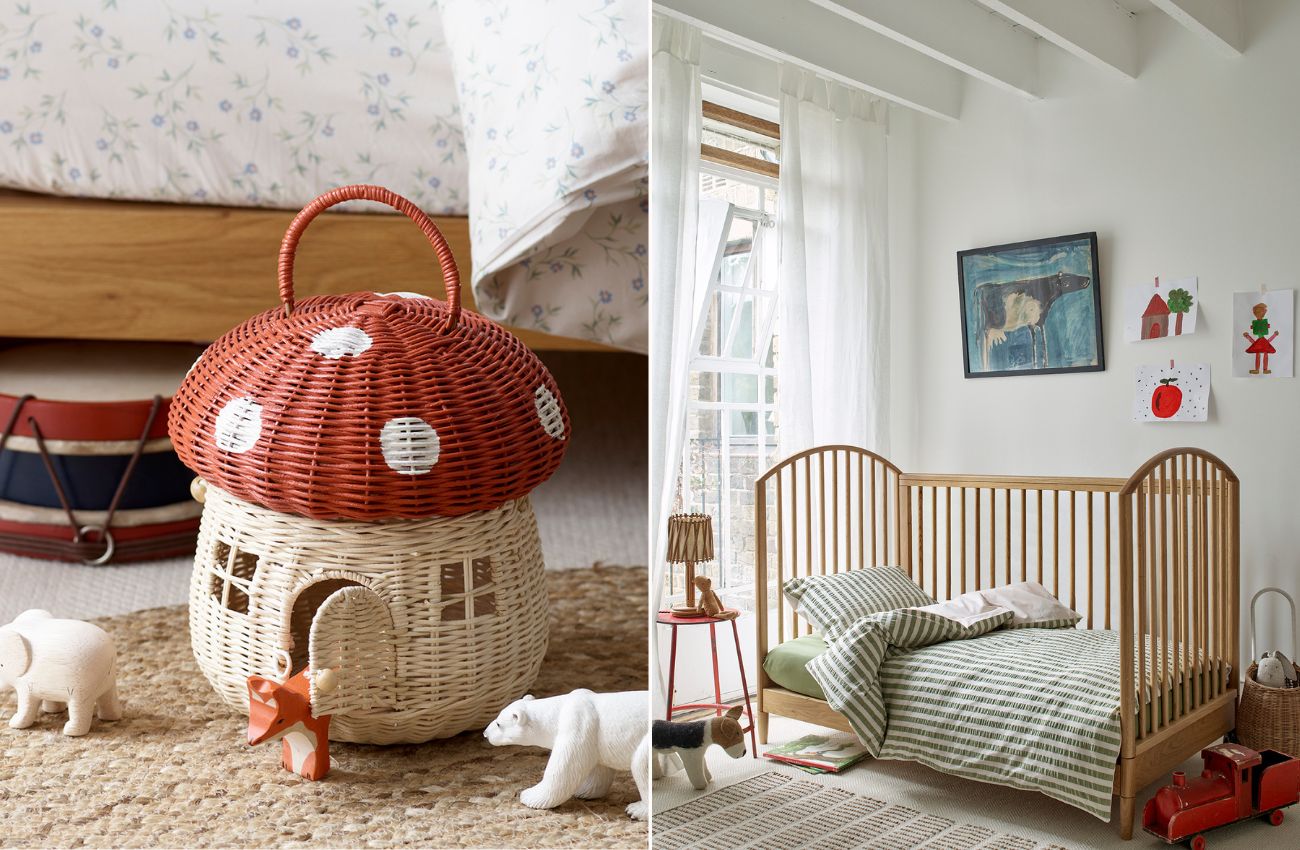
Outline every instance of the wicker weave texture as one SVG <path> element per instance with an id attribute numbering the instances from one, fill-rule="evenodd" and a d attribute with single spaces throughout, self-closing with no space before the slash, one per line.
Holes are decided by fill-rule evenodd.
<path id="1" fill-rule="evenodd" d="M 460 310 L 454 262 L 434 224 L 408 201 L 377 187 L 358 186 L 332 191 L 302 211 L 288 231 L 280 258 L 282 306 L 255 316 L 214 342 L 194 366 L 173 399 L 169 424 L 178 457 L 207 482 L 253 503 L 315 519 L 360 519 L 451 517 L 494 508 L 525 495 L 552 474 L 561 461 L 569 436 L 569 420 L 554 379 L 536 356 L 513 335 L 480 315 Z M 294 300 L 291 263 L 303 230 L 314 216 L 331 205 L 357 197 L 391 203 L 417 222 L 438 252 L 449 296 L 447 303 L 413 293 L 362 292 Z"/>
<path id="2" fill-rule="evenodd" d="M 314 520 L 272 511 L 208 487 L 190 593 L 191 644 L 200 668 L 228 706 L 247 711 L 247 675 L 276 675 L 282 652 L 291 655 L 296 670 L 305 662 L 341 669 L 336 690 L 317 698 L 333 712 L 331 739 L 373 744 L 414 743 L 480 728 L 533 684 L 547 645 L 547 605 L 542 556 L 533 512 L 527 497 L 469 517 L 369 522 Z"/>
<path id="3" fill-rule="evenodd" d="M 1243 688 L 1238 708 L 1236 734 L 1241 743 L 1255 750 L 1272 749 L 1300 758 L 1300 688 L 1273 688 L 1265 686 L 1255 680 L 1258 664 L 1251 664 L 1243 681 Z M 1295 676 L 1300 679 L 1300 667 L 1295 667 Z"/>

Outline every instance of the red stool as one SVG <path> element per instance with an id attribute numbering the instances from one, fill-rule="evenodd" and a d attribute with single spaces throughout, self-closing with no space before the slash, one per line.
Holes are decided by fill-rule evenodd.
<path id="1" fill-rule="evenodd" d="M 656 623 L 671 627 L 671 636 L 667 694 L 666 720 L 671 720 L 676 713 L 700 709 L 713 709 L 717 717 L 732 706 L 721 702 L 721 693 L 716 633 L 716 624 L 721 623 L 731 623 L 736 650 L 736 658 L 740 674 L 746 714 L 750 723 L 741 730 L 749 734 L 751 741 L 751 752 L 756 759 L 759 755 L 756 742 L 754 716 L 749 695 L 736 618 L 728 619 L 707 616 L 693 617 L 676 615 L 670 611 L 659 611 Z M 709 629 L 715 693 L 715 702 L 673 705 L 677 644 L 677 631 L 680 626 L 708 625 Z"/>

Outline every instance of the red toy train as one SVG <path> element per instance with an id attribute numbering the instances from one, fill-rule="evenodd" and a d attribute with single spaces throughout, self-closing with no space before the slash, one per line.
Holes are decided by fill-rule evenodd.
<path id="1" fill-rule="evenodd" d="M 1204 833 L 1215 828 L 1254 817 L 1264 817 L 1274 826 L 1282 824 L 1284 814 L 1281 810 L 1300 801 L 1300 760 L 1273 750 L 1255 751 L 1237 744 L 1225 743 L 1204 749 L 1201 753 L 1205 766 L 1200 777 L 1188 781 L 1182 771 L 1174 772 L 1172 784 L 1160 789 L 1143 809 L 1143 830 L 1170 844 L 1186 841 L 1193 850 L 1205 850 Z"/>

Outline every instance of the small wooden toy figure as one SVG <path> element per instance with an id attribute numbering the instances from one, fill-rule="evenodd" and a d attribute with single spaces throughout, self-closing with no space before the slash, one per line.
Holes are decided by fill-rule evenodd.
<path id="1" fill-rule="evenodd" d="M 1255 305 L 1252 309 L 1255 318 L 1251 325 L 1251 332 L 1243 332 L 1243 337 L 1252 344 L 1246 349 L 1246 353 L 1255 355 L 1255 368 L 1250 370 L 1250 374 L 1260 374 L 1262 357 L 1262 374 L 1271 374 L 1268 364 L 1268 356 L 1277 352 L 1271 342 L 1280 334 L 1276 330 L 1269 336 L 1270 322 L 1265 318 L 1268 308 L 1266 304 L 1261 302 Z"/>
<path id="2" fill-rule="evenodd" d="M 282 763 L 284 768 L 311 780 L 323 779 L 329 771 L 328 739 L 330 715 L 313 716 L 310 701 L 309 668 L 305 668 L 282 683 L 254 675 L 248 678 L 249 705 L 248 742 L 254 746 L 267 741 L 282 740 Z M 317 687 L 327 691 L 332 680 L 332 671 L 326 670 L 317 679 Z"/>
<path id="3" fill-rule="evenodd" d="M 739 615 L 738 611 L 726 609 L 719 597 L 711 587 L 711 580 L 704 576 L 696 576 L 693 583 L 700 593 L 699 604 L 704 612 L 705 616 L 727 620 L 735 619 Z"/>
<path id="4" fill-rule="evenodd" d="M 63 728 L 64 735 L 81 736 L 88 732 L 95 716 L 104 721 L 118 720 L 122 713 L 115 682 L 116 654 L 113 639 L 96 625 L 78 620 L 55 618 L 48 611 L 33 609 L 19 614 L 11 624 L 0 627 L 0 688 L 13 687 L 17 697 L 17 710 L 8 722 L 11 728 L 23 729 L 33 725 L 40 711 L 52 713 L 68 708 L 68 719 Z"/>

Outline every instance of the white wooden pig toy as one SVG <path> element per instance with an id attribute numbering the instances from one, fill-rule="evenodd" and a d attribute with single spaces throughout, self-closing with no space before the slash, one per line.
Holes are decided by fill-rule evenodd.
<path id="1" fill-rule="evenodd" d="M 101 720 L 112 721 L 121 718 L 121 708 L 116 689 L 116 652 L 112 638 L 98 626 L 78 620 L 54 618 L 48 611 L 34 609 L 21 613 L 11 624 L 0 627 L 0 687 L 15 689 L 18 708 L 8 724 L 18 730 L 33 725 L 39 711 L 55 712 L 67 707 L 69 718 L 63 728 L 64 735 L 83 736 L 89 731 L 95 712 Z"/>

